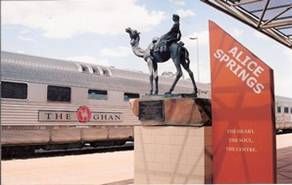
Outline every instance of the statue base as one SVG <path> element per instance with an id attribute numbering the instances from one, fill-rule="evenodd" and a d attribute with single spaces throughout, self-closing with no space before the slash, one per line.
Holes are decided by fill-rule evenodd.
<path id="1" fill-rule="evenodd" d="M 147 99 L 147 98 L 151 99 L 160 98 L 198 98 L 196 97 L 198 96 L 193 93 L 179 93 L 175 94 L 163 94 L 151 95 L 147 94 L 142 96 L 143 99 Z"/>
<path id="2" fill-rule="evenodd" d="M 181 125 L 196 126 L 211 125 L 211 105 L 209 99 L 188 97 L 174 97 L 154 96 L 145 96 L 140 99 L 131 99 L 130 103 L 132 111 L 139 119 L 143 125 Z"/>
<path id="3" fill-rule="evenodd" d="M 204 127 L 178 126 L 135 126 L 134 133 L 135 142 L 134 147 L 135 162 L 134 181 L 135 184 L 204 184 L 204 183 L 208 184 L 212 183 L 212 145 L 211 126 Z"/>
<path id="4" fill-rule="evenodd" d="M 135 165 L 135 175 L 134 180 L 135 184 L 179 184 L 212 183 L 212 159 L 211 144 L 212 146 L 211 126 L 205 126 L 211 124 L 210 103 L 207 99 L 179 97 L 173 97 L 169 98 L 153 96 L 130 100 L 131 107 L 134 114 L 139 117 L 141 126 L 135 126 L 134 131 L 134 135 L 135 141 L 134 145 Z"/>

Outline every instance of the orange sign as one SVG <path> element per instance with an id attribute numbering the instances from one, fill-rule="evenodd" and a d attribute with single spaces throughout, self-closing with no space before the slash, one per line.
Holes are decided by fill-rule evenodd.
<path id="1" fill-rule="evenodd" d="M 273 72 L 271 68 L 263 62 L 250 51 L 237 41 L 213 22 L 209 20 L 210 44 L 212 103 L 213 144 L 213 177 L 214 183 L 276 183 L 276 171 L 275 132 L 274 96 L 273 77 Z"/>

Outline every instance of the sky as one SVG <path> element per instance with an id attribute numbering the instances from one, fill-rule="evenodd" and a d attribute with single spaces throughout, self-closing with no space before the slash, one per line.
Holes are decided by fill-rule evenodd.
<path id="1" fill-rule="evenodd" d="M 190 54 L 191 66 L 197 81 L 210 84 L 210 60 L 209 53 L 208 20 L 214 21 L 250 50 L 274 70 L 275 94 L 281 96 L 292 97 L 292 50 L 231 17 L 197 0 L 73 0 L 61 0 L 59 1 L 1 1 L 1 50 L 38 56 L 84 62 L 124 69 L 148 73 L 148 68 L 143 59 L 135 56 L 132 52 L 129 41 L 129 37 L 125 30 L 128 26 L 137 30 L 141 33 L 140 46 L 145 49 L 150 43 L 153 37 L 162 35 L 168 31 L 172 25 L 171 17 L 173 13 L 179 14 L 181 18 L 180 25 L 183 40 Z M 158 69 L 160 74 L 165 71 L 175 72 L 174 64 L 170 61 L 159 65 Z M 198 40 L 191 40 L 190 37 L 196 37 Z"/>

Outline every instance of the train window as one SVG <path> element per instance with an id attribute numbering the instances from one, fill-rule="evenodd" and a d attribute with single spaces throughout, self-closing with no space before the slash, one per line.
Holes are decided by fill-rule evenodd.
<path id="1" fill-rule="evenodd" d="M 110 75 L 111 77 L 111 73 L 109 69 L 105 69 L 103 68 L 102 70 L 104 75 L 109 77 Z"/>
<path id="2" fill-rule="evenodd" d="M 281 113 L 281 106 L 278 106 L 277 108 L 277 112 L 280 113 Z"/>
<path id="3" fill-rule="evenodd" d="M 1 97 L 4 98 L 21 99 L 27 99 L 27 84 L 23 83 L 7 82 L 1 82 Z"/>
<path id="4" fill-rule="evenodd" d="M 81 65 L 82 71 L 82 72 L 86 72 L 89 73 L 89 70 L 87 66 L 83 65 Z"/>
<path id="5" fill-rule="evenodd" d="M 107 95 L 108 95 L 107 91 L 103 90 L 99 90 L 89 89 L 88 92 L 88 99 L 101 100 L 107 100 Z"/>
<path id="6" fill-rule="evenodd" d="M 71 88 L 69 87 L 53 86 L 49 85 L 47 89 L 47 100 L 49 101 L 53 101 L 70 102 L 71 100 Z"/>
<path id="7" fill-rule="evenodd" d="M 135 93 L 124 93 L 124 101 L 130 101 L 128 100 L 134 98 L 138 98 L 141 96 L 139 94 Z"/>
<path id="8" fill-rule="evenodd" d="M 289 108 L 288 107 L 284 107 L 284 113 L 289 113 Z"/>
<path id="9" fill-rule="evenodd" d="M 100 75 L 100 73 L 98 69 L 99 68 L 92 67 L 92 70 L 94 74 Z"/>

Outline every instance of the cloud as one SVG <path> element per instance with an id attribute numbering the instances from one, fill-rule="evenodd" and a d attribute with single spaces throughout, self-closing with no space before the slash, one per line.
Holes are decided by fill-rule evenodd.
<path id="1" fill-rule="evenodd" d="M 195 14 L 192 10 L 188 9 L 184 10 L 185 9 L 179 9 L 179 11 L 178 9 L 176 13 L 182 18 L 185 18 L 190 17 L 195 15 Z"/>
<path id="2" fill-rule="evenodd" d="M 240 29 L 234 28 L 231 33 L 231 35 L 236 36 L 234 37 L 239 37 L 243 35 L 244 33 L 244 31 Z"/>
<path id="3" fill-rule="evenodd" d="M 36 41 L 34 39 L 24 35 L 18 35 L 17 38 L 23 41 L 32 42 Z"/>
<path id="4" fill-rule="evenodd" d="M 195 32 L 182 38 L 182 40 L 186 45 L 187 46 L 192 47 L 196 46 L 197 43 L 197 38 L 198 40 L 200 46 L 205 46 L 209 44 L 209 32 L 207 30 L 203 30 L 205 31 Z M 191 38 L 196 38 L 196 39 L 189 39 Z"/>
<path id="5" fill-rule="evenodd" d="M 109 66 L 109 62 L 106 60 L 98 60 L 94 57 L 85 55 L 83 56 L 75 56 L 62 58 L 69 61 L 79 62 L 86 63 L 88 63 L 98 65 L 100 65 Z"/>
<path id="6" fill-rule="evenodd" d="M 174 5 L 183 6 L 185 5 L 185 0 L 169 0 L 170 2 L 176 4 Z"/>
<path id="7" fill-rule="evenodd" d="M 19 31 L 18 30 L 17 38 L 20 40 L 28 42 L 33 42 L 36 40 L 32 37 L 31 32 L 31 31 L 27 29 L 23 29 Z"/>
<path id="8" fill-rule="evenodd" d="M 31 33 L 31 31 L 27 29 L 22 29 L 24 30 L 20 30 L 19 33 L 23 35 L 25 35 Z"/>
<path id="9" fill-rule="evenodd" d="M 262 40 L 266 40 L 264 41 L 269 40 L 269 37 L 258 31 L 257 31 L 253 33 L 255 34 L 254 35 L 258 38 Z"/>
<path id="10" fill-rule="evenodd" d="M 113 0 L 97 0 L 99 1 L 86 0 L 80 1 L 69 0 L 65 1 L 27 1 L 23 2 L 19 1 L 9 1 L 1 2 L 2 8 L 2 25 L 8 24 L 19 25 L 41 30 L 46 37 L 63 39 L 70 38 L 78 34 L 91 33 L 102 35 L 115 35 L 124 34 L 124 28 L 130 26 L 143 31 L 149 31 L 162 22 L 166 17 L 165 12 L 148 10 L 144 6 L 138 5 L 137 0 L 125 0 L 121 1 Z"/>
<path id="11" fill-rule="evenodd" d="M 288 50 L 288 49 L 284 51 L 284 55 L 286 55 L 288 59 L 291 59 L 288 61 L 292 62 L 292 54 L 291 50 Z"/>
<path id="12" fill-rule="evenodd" d="M 104 48 L 100 50 L 101 55 L 105 57 L 110 57 L 117 58 L 126 57 L 130 55 L 131 53 L 131 49 L 128 47 L 122 46 L 118 46 L 120 47 L 110 48 Z"/>
<path id="13" fill-rule="evenodd" d="M 17 50 L 16 53 L 24 54 L 26 53 L 22 50 Z"/>
<path id="14" fill-rule="evenodd" d="M 274 72 L 275 93 L 277 95 L 282 96 L 291 97 L 292 91 L 292 83 L 291 79 L 292 59 L 292 53 L 290 49 L 283 47 L 285 46 L 278 45 L 277 48 L 279 48 L 281 52 L 271 52 L 265 53 L 263 54 L 267 56 L 267 61 L 270 61 L 271 66 Z"/>

